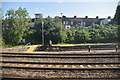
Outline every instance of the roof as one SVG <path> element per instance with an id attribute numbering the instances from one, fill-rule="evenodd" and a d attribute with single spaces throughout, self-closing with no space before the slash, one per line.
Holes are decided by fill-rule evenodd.
<path id="1" fill-rule="evenodd" d="M 97 18 L 80 18 L 68 17 L 64 17 L 61 19 L 66 20 L 79 22 L 82 21 L 88 22 L 99 21 L 101 19 Z"/>

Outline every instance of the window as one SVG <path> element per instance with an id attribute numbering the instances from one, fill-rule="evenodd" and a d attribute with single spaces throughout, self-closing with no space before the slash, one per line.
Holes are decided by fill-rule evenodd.
<path id="1" fill-rule="evenodd" d="M 73 21 L 71 21 L 71 25 L 73 25 Z"/>
<path id="2" fill-rule="evenodd" d="M 63 21 L 63 24 L 65 24 L 65 21 Z"/>
<path id="3" fill-rule="evenodd" d="M 94 22 L 91 24 L 94 25 L 96 23 Z"/>
<path id="4" fill-rule="evenodd" d="M 86 22 L 84 22 L 84 26 L 86 26 Z"/>
<path id="5" fill-rule="evenodd" d="M 68 21 L 66 21 L 66 24 L 68 24 Z"/>
<path id="6" fill-rule="evenodd" d="M 84 25 L 82 21 L 81 24 L 82 27 Z"/>

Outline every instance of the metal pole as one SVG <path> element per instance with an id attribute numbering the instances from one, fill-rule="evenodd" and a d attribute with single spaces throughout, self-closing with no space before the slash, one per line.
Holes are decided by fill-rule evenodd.
<path id="1" fill-rule="evenodd" d="M 64 13 L 61 13 L 61 34 L 62 32 L 62 14 Z M 62 42 L 63 44 L 63 39 Z"/>
<path id="2" fill-rule="evenodd" d="M 90 52 L 91 48 L 91 46 L 88 46 L 88 52 Z"/>
<path id="3" fill-rule="evenodd" d="M 118 46 L 116 46 L 116 53 L 118 50 Z"/>
<path id="4" fill-rule="evenodd" d="M 42 20 L 42 43 L 44 46 L 44 25 L 43 27 L 44 22 Z"/>

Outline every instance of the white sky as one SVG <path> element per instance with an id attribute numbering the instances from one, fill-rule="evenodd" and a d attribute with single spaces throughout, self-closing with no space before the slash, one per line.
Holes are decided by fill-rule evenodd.
<path id="1" fill-rule="evenodd" d="M 119 0 L 0 0 L 3 2 L 61 2 L 59 3 L 64 2 L 119 2 Z"/>

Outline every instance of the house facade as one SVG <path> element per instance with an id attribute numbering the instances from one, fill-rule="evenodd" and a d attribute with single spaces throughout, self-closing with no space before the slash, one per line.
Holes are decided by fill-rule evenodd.
<path id="1" fill-rule="evenodd" d="M 91 26 L 96 24 L 101 25 L 106 25 L 110 22 L 111 18 L 110 17 L 106 18 L 99 18 L 97 15 L 96 18 L 88 18 L 88 16 L 87 16 L 84 18 L 77 18 L 76 16 L 72 17 L 70 17 L 62 16 L 61 21 L 62 19 L 62 22 L 66 28 L 67 29 L 69 29 L 75 27 L 91 27 Z"/>
<path id="2" fill-rule="evenodd" d="M 78 17 L 74 16 L 75 17 L 71 17 L 61 16 L 63 17 L 59 17 L 59 21 L 61 22 L 61 20 L 64 25 L 66 29 L 70 29 L 76 27 L 91 27 L 96 24 L 101 25 L 106 25 L 111 21 L 111 17 L 110 16 L 107 18 L 99 18 L 99 16 L 96 16 L 96 18 L 88 18 L 88 16 L 86 16 L 83 18 Z M 42 18 L 42 14 L 35 14 L 35 18 L 32 19 L 32 26 L 36 20 L 40 19 L 41 16 Z"/>

